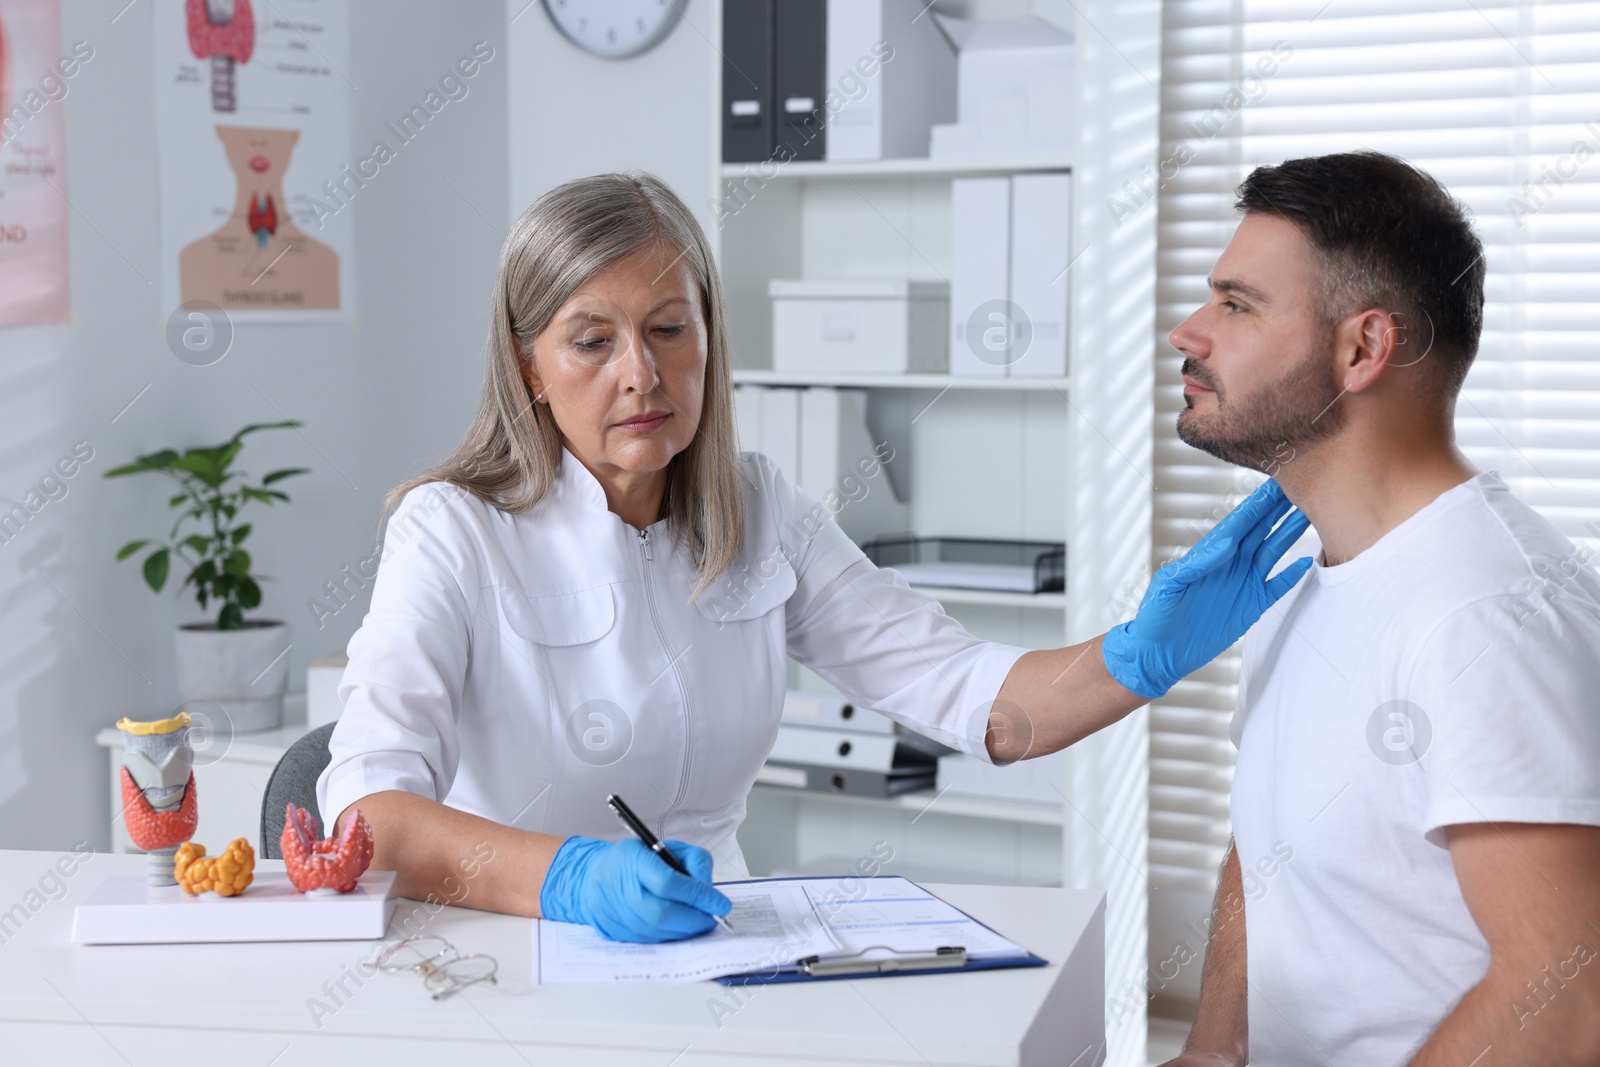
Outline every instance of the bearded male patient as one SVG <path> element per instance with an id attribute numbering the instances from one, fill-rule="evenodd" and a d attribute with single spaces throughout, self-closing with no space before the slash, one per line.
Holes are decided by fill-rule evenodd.
<path id="1" fill-rule="evenodd" d="M 1454 407 L 1483 330 L 1485 252 L 1460 205 L 1430 176 L 1389 155 L 1364 152 L 1299 159 L 1256 169 L 1236 191 L 1242 220 L 1209 279 L 1210 299 L 1169 335 L 1183 362 L 1186 406 L 1176 424 L 1182 440 L 1229 462 L 1269 472 L 1312 521 L 1320 549 L 1311 572 L 1248 633 L 1231 736 L 1239 751 L 1231 804 L 1235 838 L 1224 863 L 1197 1020 L 1178 1064 L 1499 1065 L 1600 1065 L 1600 581 L 1581 548 L 1514 495 L 1496 472 L 1478 472 L 1454 446 Z M 1236 920 L 1245 871 L 1266 874 Z"/>

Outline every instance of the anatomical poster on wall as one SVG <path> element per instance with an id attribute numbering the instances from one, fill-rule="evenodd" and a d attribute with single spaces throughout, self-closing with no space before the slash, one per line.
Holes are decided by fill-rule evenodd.
<path id="1" fill-rule="evenodd" d="M 64 159 L 63 101 L 70 89 L 70 80 L 94 52 L 84 41 L 64 54 L 61 47 L 58 0 L 0 0 L 0 325 L 48 324 L 67 321 L 69 306 L 68 243 L 69 208 Z"/>
<path id="2" fill-rule="evenodd" d="M 155 21 L 165 307 L 215 305 L 236 321 L 294 321 L 347 316 L 350 279 L 352 188 L 347 177 L 350 141 L 349 25 L 347 0 L 155 0 Z"/>

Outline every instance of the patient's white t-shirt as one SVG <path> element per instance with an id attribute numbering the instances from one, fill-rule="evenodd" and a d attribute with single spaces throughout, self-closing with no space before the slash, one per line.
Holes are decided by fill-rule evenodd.
<path id="1" fill-rule="evenodd" d="M 1499 476 L 1485 472 L 1447 491 L 1355 558 L 1335 567 L 1316 566 L 1247 635 L 1231 736 L 1239 751 L 1230 809 L 1245 886 L 1251 1063 L 1264 1065 L 1323 1064 L 1375 1067 L 1404 1063 L 1488 967 L 1488 946 L 1463 902 L 1443 827 L 1480 822 L 1600 823 L 1600 585 L 1590 557 L 1509 492 Z"/>

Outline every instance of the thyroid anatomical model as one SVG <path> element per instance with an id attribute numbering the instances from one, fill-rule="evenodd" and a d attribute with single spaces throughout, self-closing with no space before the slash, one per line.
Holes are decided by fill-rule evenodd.
<path id="1" fill-rule="evenodd" d="M 284 310 L 335 309 L 340 306 L 339 261 L 335 250 L 301 232 L 284 204 L 283 177 L 300 134 L 294 130 L 229 126 L 215 127 L 236 178 L 235 200 L 226 222 L 219 229 L 185 246 L 179 257 L 181 301 L 206 300 L 226 310 Z"/>
<path id="2" fill-rule="evenodd" d="M 198 59 L 210 59 L 212 71 L 212 106 L 215 111 L 232 112 L 236 110 L 235 65 L 249 62 L 255 42 L 255 28 L 250 0 L 186 0 L 187 34 L 191 50 Z"/>
<path id="3" fill-rule="evenodd" d="M 174 860 L 174 877 L 187 894 L 196 895 L 206 892 L 214 892 L 221 896 L 236 896 L 252 883 L 255 863 L 255 851 L 246 838 L 236 838 L 216 857 L 206 857 L 204 845 L 189 840 L 179 847 Z"/>
<path id="4" fill-rule="evenodd" d="M 150 886 L 171 886 L 177 884 L 174 874 L 174 855 L 178 846 L 193 836 L 198 819 L 197 794 L 192 769 L 192 751 L 187 740 L 191 717 L 182 711 L 177 716 L 159 721 L 136 722 L 124 717 L 115 724 L 123 734 L 124 744 L 121 779 L 124 822 L 132 842 L 148 854 L 147 881 Z"/>
<path id="5" fill-rule="evenodd" d="M 319 839 L 317 819 L 303 808 L 290 803 L 286 807 L 285 825 L 280 838 L 280 847 L 290 881 L 301 892 L 320 890 L 352 891 L 372 860 L 374 849 L 373 829 L 357 808 L 337 838 Z"/>

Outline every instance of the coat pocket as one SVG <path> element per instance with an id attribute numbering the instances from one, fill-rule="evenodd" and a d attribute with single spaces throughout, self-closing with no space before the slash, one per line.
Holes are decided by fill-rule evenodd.
<path id="1" fill-rule="evenodd" d="M 725 573 L 695 603 L 704 616 L 715 622 L 736 622 L 756 619 L 785 604 L 797 589 L 797 577 L 788 560 L 782 554 L 775 554 L 756 564 L 735 566 Z"/>
<path id="2" fill-rule="evenodd" d="M 496 595 L 505 624 L 518 636 L 535 643 L 552 646 L 569 646 L 595 641 L 609 633 L 614 624 L 616 613 L 612 586 L 608 583 L 581 589 L 561 592 L 531 594 L 516 586 L 504 585 L 496 587 Z"/>

